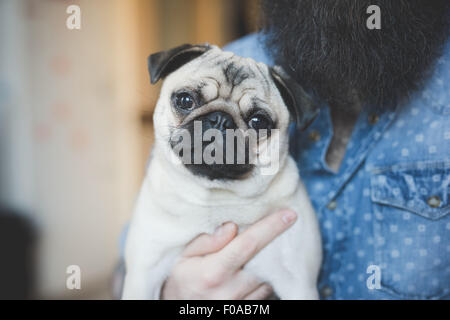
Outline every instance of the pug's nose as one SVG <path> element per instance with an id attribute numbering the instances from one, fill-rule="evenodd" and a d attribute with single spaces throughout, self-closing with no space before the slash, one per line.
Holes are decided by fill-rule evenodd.
<path id="1" fill-rule="evenodd" d="M 206 115 L 204 121 L 204 125 L 207 127 L 203 129 L 208 129 L 213 128 L 221 131 L 225 133 L 226 129 L 236 129 L 237 127 L 231 115 L 227 113 L 220 111 L 215 111 L 217 112 L 213 112 Z"/>

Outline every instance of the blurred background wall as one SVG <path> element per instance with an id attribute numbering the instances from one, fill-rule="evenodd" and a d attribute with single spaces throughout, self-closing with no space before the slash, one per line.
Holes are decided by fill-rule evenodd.
<path id="1" fill-rule="evenodd" d="M 111 298 L 110 285 L 115 265 L 117 264 L 119 234 L 131 215 L 134 201 L 144 174 L 145 166 L 152 142 L 152 111 L 158 96 L 159 86 L 150 86 L 146 63 L 148 54 L 184 43 L 200 43 L 200 41 L 223 45 L 250 32 L 255 32 L 258 22 L 258 0 L 0 0 L 0 205 L 14 210 L 0 215 L 0 225 L 8 230 L 14 230 L 3 221 L 10 221 L 11 216 L 20 217 L 19 224 L 25 221 L 37 233 L 33 255 L 26 263 L 36 262 L 31 269 L 36 276 L 31 297 L 37 298 Z M 66 290 L 67 265 L 79 265 L 82 274 L 81 290 Z M 81 30 L 69 30 L 66 26 L 66 8 L 73 3 L 81 8 Z M 0 240 L 9 253 L 22 250 L 17 241 L 0 232 Z M 13 261 L 0 252 L 0 265 Z M 13 233 L 20 238 L 20 231 Z M 9 220 L 1 219 L 8 214 Z"/>

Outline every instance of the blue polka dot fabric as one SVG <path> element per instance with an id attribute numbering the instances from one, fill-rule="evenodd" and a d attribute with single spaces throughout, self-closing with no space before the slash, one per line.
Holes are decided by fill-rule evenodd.
<path id="1" fill-rule="evenodd" d="M 442 55 L 435 64 L 432 76 L 420 90 L 412 95 L 408 102 L 392 111 L 375 114 L 365 107 L 360 114 L 347 147 L 346 153 L 338 172 L 333 172 L 326 164 L 325 155 L 333 133 L 328 105 L 321 106 L 319 115 L 311 126 L 304 132 L 291 131 L 290 147 L 319 219 L 322 234 L 324 259 L 319 284 L 322 299 L 445 299 L 450 297 L 450 200 L 450 42 Z M 270 65 L 274 64 L 263 46 L 263 35 L 253 34 L 229 44 L 225 49 Z"/>

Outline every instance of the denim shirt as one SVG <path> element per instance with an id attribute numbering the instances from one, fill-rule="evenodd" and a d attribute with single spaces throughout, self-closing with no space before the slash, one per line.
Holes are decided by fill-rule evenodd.
<path id="1" fill-rule="evenodd" d="M 333 133 L 328 105 L 322 105 L 318 116 L 309 128 L 303 132 L 291 130 L 290 147 L 318 217 L 322 234 L 324 259 L 319 281 L 319 289 L 322 299 L 442 299 L 450 297 L 450 159 L 450 43 L 448 43 L 442 57 L 437 61 L 432 75 L 423 88 L 413 94 L 408 102 L 392 111 L 375 114 L 363 108 L 355 125 L 339 171 L 335 173 L 326 164 L 325 155 Z M 262 35 L 252 34 L 227 45 L 224 49 L 269 65 L 274 63 L 264 47 Z"/>

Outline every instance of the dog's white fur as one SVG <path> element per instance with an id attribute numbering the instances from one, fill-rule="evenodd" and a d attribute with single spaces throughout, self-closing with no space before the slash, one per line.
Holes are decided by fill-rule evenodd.
<path id="1" fill-rule="evenodd" d="M 156 141 L 149 167 L 140 192 L 128 235 L 126 247 L 126 274 L 123 299 L 159 299 L 161 287 L 186 244 L 201 233 L 212 233 L 219 225 L 232 220 L 243 230 L 263 217 L 279 209 L 289 208 L 297 212 L 298 218 L 294 225 L 263 249 L 245 266 L 245 270 L 254 274 L 272 285 L 277 295 L 282 299 L 318 299 L 316 284 L 322 256 L 320 235 L 316 218 L 305 188 L 301 182 L 295 162 L 288 154 L 288 137 L 289 113 L 275 85 L 269 75 L 267 66 L 249 59 L 245 59 L 214 47 L 201 56 L 186 64 L 168 76 L 164 82 L 154 115 Z M 225 109 L 231 114 L 239 127 L 246 126 L 240 116 L 250 105 L 251 96 L 256 96 L 267 104 L 263 106 L 276 121 L 280 130 L 276 133 L 280 143 L 278 159 L 271 157 L 271 161 L 278 161 L 279 169 L 275 175 L 262 175 L 258 166 L 253 169 L 250 176 L 241 180 L 212 180 L 194 175 L 182 165 L 169 159 L 174 156 L 168 142 L 171 133 L 170 129 L 192 120 L 199 114 Z M 173 110 L 170 104 L 170 96 L 173 91 L 187 85 L 200 82 L 206 83 L 201 92 L 212 101 L 187 119 L 181 119 Z M 245 80 L 233 90 L 227 85 L 219 66 L 221 60 L 233 61 L 240 66 L 245 66 L 255 76 Z M 273 136 L 265 143 L 271 143 Z"/>

